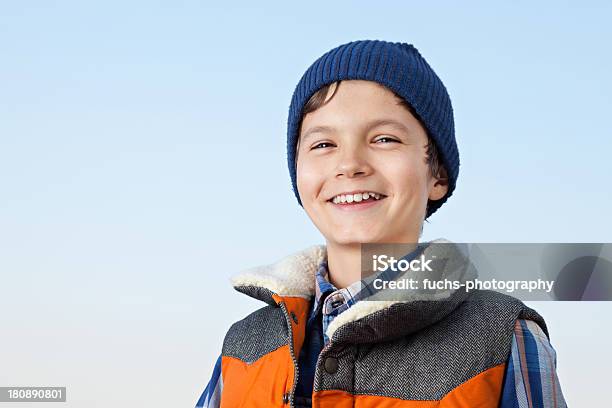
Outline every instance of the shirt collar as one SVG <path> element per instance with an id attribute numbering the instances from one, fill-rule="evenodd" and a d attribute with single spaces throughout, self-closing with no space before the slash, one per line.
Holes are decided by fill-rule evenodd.
<path id="1" fill-rule="evenodd" d="M 327 259 L 324 259 L 320 264 L 316 272 L 315 277 L 315 293 L 313 301 L 313 305 L 311 311 L 310 319 L 314 318 L 317 314 L 320 307 L 321 307 L 321 303 L 328 294 L 336 291 L 338 289 L 329 281 L 328 277 L 329 273 L 328 268 Z"/>

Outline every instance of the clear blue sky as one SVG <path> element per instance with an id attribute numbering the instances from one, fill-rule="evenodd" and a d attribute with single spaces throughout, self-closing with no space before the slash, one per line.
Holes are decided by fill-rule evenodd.
<path id="1" fill-rule="evenodd" d="M 293 251 L 324 241 L 293 198 L 285 161 L 285 124 L 291 93 L 304 70 L 321 54 L 342 43 L 357 39 L 381 39 L 414 43 L 444 81 L 453 101 L 462 164 L 456 192 L 425 227 L 423 239 L 442 237 L 458 242 L 611 242 L 612 231 L 610 179 L 612 67 L 610 48 L 612 8 L 607 2 L 537 2 L 280 2 L 213 5 L 194 1 L 32 1 L 3 3 L 0 14 L 0 278 L 1 385 L 67 385 L 69 407 L 192 406 L 207 381 L 228 325 L 262 305 L 232 290 L 227 277 L 244 268 L 273 261 Z M 607 399 L 611 303 L 542 303 L 535 306 L 549 322 L 552 344 L 557 350 L 561 383 L 570 406 L 591 406 Z"/>

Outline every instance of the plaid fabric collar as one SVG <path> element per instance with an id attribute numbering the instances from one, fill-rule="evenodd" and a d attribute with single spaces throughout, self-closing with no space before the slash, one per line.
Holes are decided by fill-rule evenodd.
<path id="1" fill-rule="evenodd" d="M 341 289 L 337 289 L 329 280 L 329 273 L 327 260 L 323 260 L 320 265 L 316 273 L 315 278 L 316 282 L 315 287 L 315 294 L 311 317 L 313 317 L 317 314 L 322 301 L 325 301 L 323 310 L 323 314 L 329 314 L 340 301 L 344 301 L 350 308 L 359 298 L 364 296 L 365 292 L 362 292 L 362 281 L 357 281 L 345 288 Z"/>

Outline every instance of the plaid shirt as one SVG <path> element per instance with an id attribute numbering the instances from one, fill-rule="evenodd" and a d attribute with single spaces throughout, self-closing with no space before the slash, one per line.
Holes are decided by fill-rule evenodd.
<path id="1" fill-rule="evenodd" d="M 535 322 L 528 320 L 517 320 L 512 341 L 511 353 L 508 359 L 499 408 L 567 408 L 556 372 L 556 353 L 542 329 Z M 361 299 L 372 294 L 371 288 L 367 281 L 362 280 L 342 289 L 338 289 L 329 282 L 329 274 L 327 262 L 323 260 L 318 269 L 316 275 L 315 295 L 313 299 L 306 329 L 306 340 L 299 357 L 300 374 L 296 391 L 296 400 L 307 402 L 312 392 L 315 367 L 317 358 L 323 347 L 329 340 L 325 334 L 326 329 L 334 319 Z M 221 357 L 219 356 L 210 381 L 197 403 L 196 408 L 219 408 L 221 391 L 223 386 L 221 374 Z M 405 257 L 407 258 L 418 255 L 420 248 Z M 321 321 L 316 320 L 321 315 Z M 322 337 L 322 342 L 317 340 Z"/>

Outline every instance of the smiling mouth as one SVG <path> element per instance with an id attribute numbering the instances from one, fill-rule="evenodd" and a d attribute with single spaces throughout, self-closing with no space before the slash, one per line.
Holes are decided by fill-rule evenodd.
<path id="1" fill-rule="evenodd" d="M 331 198 L 332 199 L 326 200 L 331 203 L 343 206 L 351 206 L 360 204 L 365 203 L 371 203 L 376 202 L 382 200 L 388 196 L 375 192 L 364 191 L 364 192 L 355 193 L 349 194 L 340 194 Z"/>

